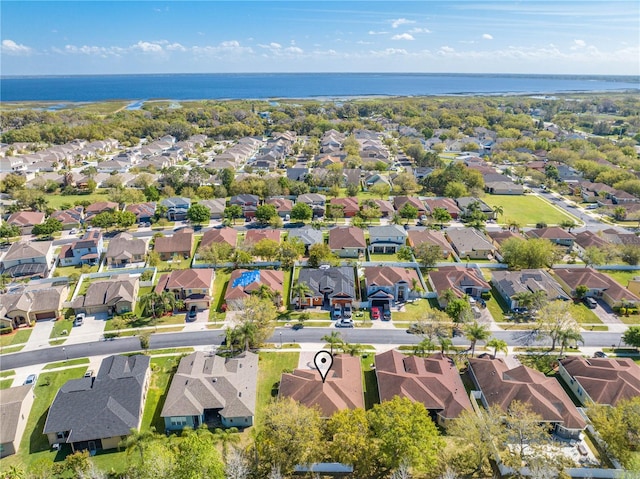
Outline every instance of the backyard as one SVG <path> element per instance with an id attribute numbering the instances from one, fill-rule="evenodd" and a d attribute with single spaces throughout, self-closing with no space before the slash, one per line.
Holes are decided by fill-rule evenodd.
<path id="1" fill-rule="evenodd" d="M 160 416 L 171 380 L 180 360 L 181 356 L 167 356 L 151 358 L 151 367 L 152 371 L 150 387 L 147 394 L 141 428 L 143 430 L 148 430 L 153 426 L 158 433 L 164 433 L 164 420 Z"/>
<path id="2" fill-rule="evenodd" d="M 259 357 L 258 382 L 257 389 L 256 406 L 255 423 L 260 424 L 262 420 L 262 414 L 266 405 L 277 396 L 279 384 L 282 372 L 286 371 L 290 372 L 298 366 L 299 352 L 286 352 L 282 353 L 270 352 L 260 352 Z"/>
<path id="3" fill-rule="evenodd" d="M 568 220 L 579 222 L 576 218 L 568 214 L 539 197 L 531 195 L 514 196 L 494 195 L 485 195 L 482 199 L 485 203 L 491 207 L 501 206 L 504 211 L 498 218 L 498 223 L 505 223 L 511 220 L 515 221 L 522 226 L 533 226 L 541 222 L 550 225 L 554 225 L 559 224 L 563 221 Z"/>
<path id="4" fill-rule="evenodd" d="M 98 189 L 93 193 L 89 194 L 67 195 L 53 194 L 47 195 L 48 206 L 56 210 L 61 210 L 63 205 L 67 204 L 74 205 L 76 201 L 89 201 L 90 203 L 94 203 L 102 201 L 108 201 L 108 189 Z"/>

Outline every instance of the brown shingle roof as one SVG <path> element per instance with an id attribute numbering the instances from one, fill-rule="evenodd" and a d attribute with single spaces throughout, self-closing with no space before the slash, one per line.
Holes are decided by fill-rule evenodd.
<path id="1" fill-rule="evenodd" d="M 346 226 L 344 227 L 335 227 L 329 230 L 329 245 L 330 249 L 335 250 L 346 248 L 366 248 L 366 243 L 363 230 L 356 227 Z"/>
<path id="2" fill-rule="evenodd" d="M 319 407 L 322 417 L 329 417 L 339 410 L 349 409 L 364 408 L 364 402 L 360 358 L 346 355 L 339 355 L 334 357 L 333 364 L 324 383 L 316 370 L 304 369 L 297 369 L 292 373 L 286 373 L 282 375 L 279 392 L 281 397 L 290 397 L 308 407 Z"/>
<path id="3" fill-rule="evenodd" d="M 154 251 L 161 253 L 186 253 L 190 255 L 193 244 L 194 235 L 190 230 L 185 232 L 175 232 L 172 236 L 164 237 L 156 237 L 154 245 Z"/>
<path id="4" fill-rule="evenodd" d="M 280 243 L 280 234 L 279 230 L 270 229 L 252 230 L 254 229 L 247 231 L 245 238 L 245 243 L 249 245 L 254 245 L 263 239 L 269 239 Z"/>
<path id="5" fill-rule="evenodd" d="M 236 245 L 238 233 L 235 229 L 228 227 L 220 229 L 214 229 L 207 231 L 204 233 L 200 244 L 200 248 L 205 248 L 209 246 L 214 243 L 226 243 L 233 247 L 237 246 Z"/>
<path id="6" fill-rule="evenodd" d="M 391 286 L 400 281 L 406 281 L 410 286 L 414 279 L 420 284 L 419 278 L 414 268 L 408 268 L 384 266 L 365 267 L 365 276 L 367 286 L 375 285 L 382 286 Z"/>
<path id="7" fill-rule="evenodd" d="M 465 286 L 470 286 L 480 287 L 489 290 L 490 286 L 475 268 L 468 268 L 457 266 L 440 267 L 437 271 L 429 271 L 429 277 L 439 295 L 448 289 L 452 289 L 458 296 L 462 296 L 462 291 Z"/>
<path id="8" fill-rule="evenodd" d="M 250 270 L 242 269 L 237 269 L 232 272 L 225 294 L 225 301 L 230 300 L 244 299 L 249 296 L 251 292 L 259 290 L 262 285 L 266 285 L 274 292 L 278 292 L 282 295 L 283 291 L 284 275 L 284 271 L 270 270 L 258 270 L 257 280 L 244 286 L 239 284 L 233 288 L 234 283 L 241 275 Z"/>
<path id="9" fill-rule="evenodd" d="M 214 278 L 214 269 L 186 269 L 184 270 L 174 270 L 168 275 L 163 275 L 156 287 L 156 292 L 160 294 L 163 290 L 174 289 L 206 289 L 210 288 Z"/>
<path id="10" fill-rule="evenodd" d="M 621 401 L 640 396 L 640 367 L 628 358 L 619 358 L 615 359 L 599 358 L 587 359 L 577 356 L 571 356 L 560 361 L 562 365 L 572 377 L 576 379 L 594 402 L 615 406 Z"/>
<path id="11" fill-rule="evenodd" d="M 411 246 L 416 247 L 423 243 L 434 244 L 442 248 L 443 252 L 447 251 L 447 256 L 453 253 L 453 249 L 442 232 L 430 230 L 409 230 L 408 233 L 409 242 Z"/>
<path id="12" fill-rule="evenodd" d="M 44 221 L 45 213 L 37 211 L 33 212 L 29 211 L 19 211 L 11 214 L 7 220 L 8 224 L 20 226 L 22 227 L 27 226 L 31 226 L 35 225 L 40 224 Z"/>
<path id="13" fill-rule="evenodd" d="M 502 359 L 478 358 L 473 358 L 468 361 L 474 377 L 488 404 L 499 406 L 502 410 L 506 411 L 514 400 L 528 404 L 533 412 L 539 415 L 546 422 L 561 423 L 565 428 L 583 430 L 586 426 L 586 422 L 556 378 L 546 376 L 540 372 L 524 366 L 509 369 Z"/>
<path id="14" fill-rule="evenodd" d="M 359 211 L 358 197 L 346 197 L 344 198 L 333 198 L 330 200 L 330 204 L 337 205 L 342 205 L 344 209 L 342 210 L 346 213 L 347 212 Z"/>
<path id="15" fill-rule="evenodd" d="M 375 362 L 380 400 L 384 401 L 391 400 L 394 396 L 407 397 L 413 401 L 423 403 L 428 410 L 436 412 L 446 419 L 456 418 L 465 410 L 471 411 L 472 407 L 457 369 L 452 360 L 439 354 L 434 355 L 429 358 L 421 358 L 414 356 L 406 356 L 394 350 L 391 350 L 375 356 Z"/>
<path id="16" fill-rule="evenodd" d="M 606 275 L 590 268 L 578 268 L 574 269 L 553 269 L 554 274 L 570 287 L 574 291 L 578 285 L 585 285 L 591 289 L 599 289 L 606 290 L 606 294 L 615 300 L 626 300 L 632 302 L 639 302 L 640 300 L 637 296 Z"/>

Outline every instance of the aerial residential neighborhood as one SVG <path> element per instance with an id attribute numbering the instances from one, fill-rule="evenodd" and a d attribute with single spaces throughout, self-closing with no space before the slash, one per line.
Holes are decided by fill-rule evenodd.
<path id="1" fill-rule="evenodd" d="M 621 94 L 608 98 L 468 98 L 442 104 L 433 99 L 363 99 L 344 102 L 217 102 L 215 123 L 197 119 L 213 108 L 204 101 L 171 106 L 146 102 L 136 121 L 150 128 L 142 138 L 124 137 L 114 125 L 131 111 L 103 115 L 105 137 L 26 141 L 24 129 L 4 120 L 0 159 L 0 388 L 1 468 L 33 472 L 39 463 L 53 477 L 70 477 L 73 457 L 116 477 L 140 473 L 159 450 L 183 454 L 198 437 L 206 437 L 228 467 L 234 459 L 255 468 L 255 477 L 289 477 L 313 463 L 326 468 L 323 477 L 391 477 L 405 463 L 418 477 L 435 478 L 446 457 L 460 478 L 491 477 L 491 470 L 507 476 L 531 471 L 546 453 L 555 458 L 552 476 L 618 478 L 639 465 L 636 423 L 640 397 L 640 147 L 637 100 Z M 576 113 L 578 106 L 618 132 L 606 136 Z M 325 377 L 314 362 L 317 351 L 328 351 L 333 360 Z M 160 128 L 150 121 L 171 114 L 182 119 Z M 618 440 L 610 431 L 617 420 L 627 436 Z M 282 472 L 281 476 L 263 475 L 264 463 Z M 525 439 L 518 446 L 511 431 L 517 426 Z M 21 118 L 22 110 L 6 108 L 8 118 Z M 45 113 L 56 120 L 66 111 Z M 320 437 L 327 450 L 315 450 Z"/>

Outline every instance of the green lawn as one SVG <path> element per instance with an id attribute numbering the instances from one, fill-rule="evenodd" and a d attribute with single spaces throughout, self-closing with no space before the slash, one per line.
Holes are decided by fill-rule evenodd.
<path id="1" fill-rule="evenodd" d="M 624 287 L 628 286 L 630 280 L 637 276 L 640 276 L 640 270 L 633 271 L 623 270 L 598 270 L 598 271 L 607 275 L 614 280 Z"/>
<path id="2" fill-rule="evenodd" d="M 26 426 L 25 432 L 20 445 L 18 454 L 9 458 L 17 464 L 28 466 L 41 459 L 53 462 L 57 457 L 58 453 L 51 450 L 46 436 L 42 433 L 47 415 L 48 409 L 61 386 L 71 379 L 81 378 L 87 370 L 86 366 L 53 372 L 42 373 L 38 379 L 34 389 L 35 399 Z"/>
<path id="3" fill-rule="evenodd" d="M 499 293 L 492 287 L 490 294 L 491 294 L 491 299 L 486 300 L 486 304 L 487 308 L 491 314 L 495 321 L 500 322 L 504 320 L 504 316 L 509 312 L 507 306 Z"/>
<path id="4" fill-rule="evenodd" d="M 48 206 L 56 210 L 60 210 L 62 205 L 66 204 L 70 204 L 73 206 L 76 201 L 89 201 L 92 203 L 103 201 L 108 201 L 108 189 L 97 189 L 94 193 L 90 194 L 72 195 L 50 194 L 46 195 Z"/>
<path id="5" fill-rule="evenodd" d="M 50 335 L 50 339 L 65 339 L 70 333 L 73 326 L 73 319 L 62 319 L 60 320 L 56 320 L 54 323 L 53 329 Z"/>
<path id="6" fill-rule="evenodd" d="M 531 195 L 514 196 L 496 195 L 485 195 L 482 199 L 486 204 L 492 207 L 498 206 L 502 206 L 505 213 L 498 218 L 499 223 L 505 223 L 509 220 L 513 220 L 524 226 L 534 226 L 539 222 L 543 222 L 549 225 L 559 224 L 564 220 L 571 220 L 579 222 L 576 218 L 555 207 L 549 202 L 539 197 Z"/>
<path id="7" fill-rule="evenodd" d="M 427 313 L 431 310 L 431 307 L 428 300 L 424 299 L 420 299 L 412 303 L 407 303 L 404 307 L 404 311 L 400 312 L 392 312 L 392 319 L 400 321 L 416 321 L 424 318 Z"/>
<path id="8" fill-rule="evenodd" d="M 159 357 L 151 359 L 152 377 L 145 404 L 141 428 L 143 430 L 149 430 L 153 425 L 158 433 L 164 433 L 164 421 L 160 415 L 163 407 L 171 380 L 177 368 L 181 356 L 170 356 L 168 357 Z"/>
<path id="9" fill-rule="evenodd" d="M 261 424 L 263 411 L 265 407 L 273 398 L 277 397 L 280 379 L 283 371 L 291 371 L 297 367 L 299 358 L 299 353 L 295 352 L 275 353 L 277 352 L 259 352 L 259 363 L 257 393 L 255 424 Z"/>
<path id="10" fill-rule="evenodd" d="M 369 256 L 369 260 L 372 262 L 399 262 L 400 260 L 397 255 L 397 254 L 390 253 L 392 254 L 371 254 L 370 252 Z"/>
<path id="11" fill-rule="evenodd" d="M 0 372 L 0 378 L 6 378 L 10 376 L 14 376 L 15 374 L 15 370 L 6 370 L 8 371 L 4 371 Z"/>
<path id="12" fill-rule="evenodd" d="M 571 306 L 571 313 L 578 323 L 585 324 L 602 324 L 602 322 L 595 313 L 584 304 L 585 303 L 579 302 L 581 303 L 576 303 Z"/>
<path id="13" fill-rule="evenodd" d="M 361 357 L 361 362 L 363 378 L 365 409 L 369 409 L 380 402 L 375 368 L 371 368 L 374 364 L 374 357 L 375 353 L 363 353 Z"/>
<path id="14" fill-rule="evenodd" d="M 82 365 L 86 365 L 90 362 L 88 358 L 77 358 L 79 359 L 74 359 L 66 361 L 62 361 L 48 364 L 42 370 L 48 370 L 68 367 Z"/>
<path id="15" fill-rule="evenodd" d="M 15 378 L 10 378 L 6 379 L 1 379 L 0 382 L 0 390 L 5 389 L 7 389 L 11 387 L 13 383 L 14 379 Z"/>
<path id="16" fill-rule="evenodd" d="M 73 274 L 77 274 L 78 275 L 83 274 L 82 266 L 57 266 L 54 274 L 59 277 L 68 277 Z M 85 267 L 84 273 L 94 273 L 98 272 L 99 266 L 98 264 L 87 269 Z"/>
<path id="17" fill-rule="evenodd" d="M 9 334 L 0 335 L 0 347 L 3 348 L 8 346 L 21 344 L 27 342 L 34 328 L 23 328 L 13 332 Z"/>
<path id="18" fill-rule="evenodd" d="M 213 291 L 213 299 L 212 306 L 215 311 L 219 311 L 224 301 L 224 296 L 229 279 L 230 279 L 231 271 L 230 269 L 224 269 L 220 268 L 215 270 L 215 275 Z"/>
<path id="19" fill-rule="evenodd" d="M 292 274 L 291 270 L 284 270 L 283 294 L 283 304 L 286 309 L 289 309 L 290 305 L 290 290 L 291 284 Z"/>

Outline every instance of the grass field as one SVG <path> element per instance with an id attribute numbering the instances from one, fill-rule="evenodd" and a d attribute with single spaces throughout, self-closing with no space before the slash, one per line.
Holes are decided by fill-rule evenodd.
<path id="1" fill-rule="evenodd" d="M 0 335 L 0 347 L 2 348 L 27 342 L 34 328 L 29 328 L 27 329 L 20 329 L 9 334 Z"/>
<path id="2" fill-rule="evenodd" d="M 5 389 L 7 389 L 11 387 L 14 380 L 14 378 L 9 378 L 7 379 L 1 379 L 0 382 L 0 390 Z"/>
<path id="3" fill-rule="evenodd" d="M 377 383 L 375 368 L 373 368 L 374 362 L 374 353 L 363 353 L 361 357 L 361 363 L 363 378 L 365 409 L 369 409 L 379 402 L 378 384 Z"/>
<path id="4" fill-rule="evenodd" d="M 54 326 L 50 335 L 50 339 L 66 339 L 70 333 L 73 326 L 73 319 L 62 319 L 54 322 Z"/>
<path id="5" fill-rule="evenodd" d="M 492 207 L 501 206 L 505 213 L 498 218 L 498 223 L 505 223 L 509 220 L 513 220 L 524 226 L 534 226 L 539 222 L 543 222 L 549 225 L 559 224 L 565 220 L 571 220 L 579 222 L 576 218 L 553 206 L 548 202 L 539 197 L 531 195 L 515 196 L 493 195 L 486 195 L 482 199 L 486 204 Z"/>
<path id="6" fill-rule="evenodd" d="M 151 358 L 151 366 L 152 370 L 151 383 L 147 394 L 141 428 L 143 430 L 148 430 L 153 426 L 159 434 L 164 432 L 164 419 L 160 416 L 171 380 L 179 362 L 181 356 L 170 356 L 168 357 Z"/>
<path id="7" fill-rule="evenodd" d="M 93 193 L 89 194 L 71 195 L 50 194 L 46 196 L 48 205 L 56 210 L 60 210 L 62 205 L 69 204 L 73 206 L 76 201 L 89 201 L 93 203 L 101 201 L 108 201 L 108 189 L 98 189 Z"/>
<path id="8" fill-rule="evenodd" d="M 43 370 L 48 370 L 68 367 L 82 365 L 88 365 L 90 361 L 88 358 L 80 358 L 76 359 L 72 359 L 72 360 L 50 363 L 44 366 Z"/>
<path id="9" fill-rule="evenodd" d="M 618 282 L 621 286 L 626 287 L 628 286 L 630 280 L 637 276 L 640 276 L 640 270 L 631 271 L 615 270 L 599 270 L 599 272 L 603 273 Z"/>
<path id="10" fill-rule="evenodd" d="M 424 299 L 420 299 L 412 303 L 407 303 L 404 307 L 404 311 L 400 312 L 392 312 L 392 320 L 405 321 L 416 321 L 423 318 L 431 309 L 431 307 L 428 301 Z"/>
<path id="11" fill-rule="evenodd" d="M 291 371 L 297 367 L 300 353 L 294 352 L 279 353 L 273 352 L 259 352 L 259 359 L 260 363 L 258 373 L 258 378 L 255 423 L 260 424 L 262 420 L 262 414 L 266 405 L 277 396 L 280 378 L 283 371 Z"/>
<path id="12" fill-rule="evenodd" d="M 231 270 L 219 268 L 215 270 L 215 275 L 213 291 L 213 296 L 212 307 L 215 311 L 219 311 L 224 301 L 224 294 L 231 275 Z"/>

